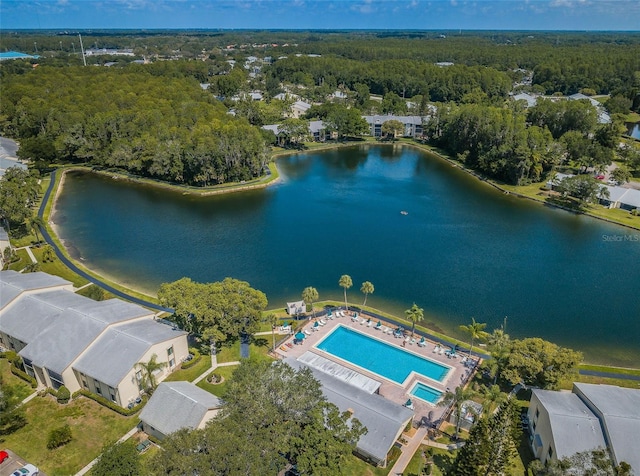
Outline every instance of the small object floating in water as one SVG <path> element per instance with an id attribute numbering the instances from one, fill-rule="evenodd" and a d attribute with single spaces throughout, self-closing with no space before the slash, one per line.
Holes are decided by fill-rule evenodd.
<path id="1" fill-rule="evenodd" d="M 404 211 L 399 212 L 403 215 L 408 215 L 408 212 L 403 210 Z"/>

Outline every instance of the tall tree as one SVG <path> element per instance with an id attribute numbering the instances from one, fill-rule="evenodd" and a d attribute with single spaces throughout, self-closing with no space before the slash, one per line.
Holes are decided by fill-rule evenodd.
<path id="1" fill-rule="evenodd" d="M 490 334 L 485 331 L 486 323 L 479 323 L 474 320 L 476 319 L 472 317 L 472 322 L 468 325 L 460 325 L 459 328 L 470 335 L 471 341 L 469 352 L 470 357 L 473 349 L 474 342 L 476 339 L 480 340 L 484 340 L 488 338 Z"/>
<path id="2" fill-rule="evenodd" d="M 348 312 L 347 291 L 350 287 L 351 288 L 353 284 L 352 279 L 350 276 L 345 274 L 340 277 L 339 282 L 339 286 L 342 287 L 344 292 L 345 308 Z"/>
<path id="3" fill-rule="evenodd" d="M 373 294 L 375 290 L 374 286 L 370 281 L 366 281 L 362 283 L 360 290 L 364 295 L 363 307 L 367 305 L 366 304 L 367 298 L 369 294 Z"/>
<path id="4" fill-rule="evenodd" d="M 5 218 L 11 225 L 19 225 L 32 216 L 32 208 L 35 204 L 38 196 L 39 186 L 37 183 L 37 177 L 33 175 L 26 170 L 16 167 L 11 167 L 6 170 L 4 174 L 0 179 L 0 218 Z"/>
<path id="5" fill-rule="evenodd" d="M 412 307 L 404 312 L 408 320 L 412 321 L 412 337 L 414 334 L 416 322 L 421 322 L 424 318 L 424 311 L 422 308 L 418 307 L 416 303 L 413 303 Z"/>
<path id="6" fill-rule="evenodd" d="M 401 121 L 394 119 L 383 122 L 381 129 L 381 133 L 387 138 L 391 137 L 394 141 L 398 135 L 402 135 L 404 132 L 404 125 Z"/>
<path id="7" fill-rule="evenodd" d="M 36 242 L 40 244 L 40 234 L 39 236 L 40 227 L 44 227 L 45 223 L 42 217 L 34 213 L 28 220 L 28 226 L 34 233 L 36 237 Z"/>
<path id="8" fill-rule="evenodd" d="M 513 340 L 504 356 L 499 361 L 501 378 L 514 385 L 522 382 L 528 385 L 537 386 L 542 388 L 551 389 L 557 388 L 561 381 L 572 378 L 576 371 L 578 365 L 582 360 L 582 354 L 571 349 L 562 347 L 539 338 L 527 338 L 522 340 Z"/>
<path id="9" fill-rule="evenodd" d="M 278 318 L 276 314 L 274 313 L 270 313 L 267 317 L 269 323 L 270 323 L 272 331 L 272 351 L 275 352 L 275 329 L 278 322 Z"/>
<path id="10" fill-rule="evenodd" d="M 471 388 L 460 385 L 452 392 L 448 391 L 443 395 L 442 399 L 438 402 L 438 406 L 447 406 L 451 405 L 453 413 L 456 419 L 455 438 L 459 434 L 462 417 L 463 403 L 468 400 L 469 400 L 475 396 L 475 392 Z"/>
<path id="11" fill-rule="evenodd" d="M 345 461 L 351 453 L 357 441 L 366 431 L 359 422 L 348 413 L 340 413 L 335 406 L 325 401 L 320 385 L 309 369 L 295 370 L 281 360 L 273 363 L 248 359 L 239 366 L 228 381 L 224 397 L 224 406 L 216 418 L 203 430 L 177 432 L 163 441 L 163 451 L 154 456 L 150 464 L 150 475 L 208 474 L 261 476 L 265 474 L 277 474 L 288 464 L 296 464 L 302 474 L 340 475 Z"/>
<path id="12" fill-rule="evenodd" d="M 310 303 L 313 316 L 315 318 L 314 302 L 318 300 L 319 294 L 316 288 L 312 287 L 306 287 L 302 293 L 302 298 L 305 303 Z"/>
<path id="13" fill-rule="evenodd" d="M 142 373 L 142 378 L 139 383 L 146 392 L 151 393 L 157 388 L 157 383 L 155 373 L 167 366 L 167 363 L 157 361 L 157 354 L 153 354 L 147 362 L 139 362 L 134 367 Z"/>
<path id="14" fill-rule="evenodd" d="M 143 470 L 139 455 L 132 440 L 128 440 L 123 442 L 110 445 L 104 447 L 102 453 L 91 470 L 91 476 L 111 476 L 115 475 L 124 476 L 136 476 L 142 474 Z"/>

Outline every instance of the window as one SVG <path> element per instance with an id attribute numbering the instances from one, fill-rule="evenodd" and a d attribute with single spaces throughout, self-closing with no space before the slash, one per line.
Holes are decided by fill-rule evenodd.
<path id="1" fill-rule="evenodd" d="M 174 367 L 175 365 L 175 358 L 171 358 L 169 361 L 169 364 L 170 368 Z"/>
<path id="2" fill-rule="evenodd" d="M 88 389 L 88 385 L 86 380 L 83 378 L 82 380 L 82 384 L 84 388 Z"/>
<path id="3" fill-rule="evenodd" d="M 112 402 L 117 403 L 116 400 L 115 393 L 115 389 L 114 389 L 111 387 L 109 387 L 109 391 L 110 397 Z"/>
<path id="4" fill-rule="evenodd" d="M 168 356 L 169 356 L 173 355 L 174 351 L 173 347 L 174 346 L 170 347 L 167 351 Z"/>
<path id="5" fill-rule="evenodd" d="M 535 417 L 536 419 L 538 418 L 540 413 L 539 408 L 536 409 Z"/>
<path id="6" fill-rule="evenodd" d="M 551 459 L 553 455 L 553 451 L 552 447 L 549 447 L 548 453 L 548 457 L 549 461 Z"/>
<path id="7" fill-rule="evenodd" d="M 48 369 L 47 368 L 47 372 L 50 378 L 52 386 L 55 390 L 59 389 L 60 387 L 64 385 L 63 377 L 55 372 Z"/>
<path id="8" fill-rule="evenodd" d="M 96 387 L 96 393 L 100 395 L 102 395 L 100 386 L 98 384 Z"/>

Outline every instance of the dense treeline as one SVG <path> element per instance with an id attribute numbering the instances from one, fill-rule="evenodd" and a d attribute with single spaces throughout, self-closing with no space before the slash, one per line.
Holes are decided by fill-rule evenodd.
<path id="1" fill-rule="evenodd" d="M 461 64 L 443 68 L 423 61 L 399 60 L 386 60 L 366 62 L 329 56 L 325 57 L 311 57 L 301 56 L 278 60 L 270 68 L 268 73 L 274 76 L 281 82 L 290 82 L 307 86 L 327 84 L 329 88 L 344 86 L 350 89 L 356 89 L 356 85 L 363 84 L 367 85 L 371 93 L 382 95 L 393 92 L 404 97 L 412 97 L 419 94 L 427 97 L 434 101 L 460 101 L 467 94 L 479 90 L 486 94 L 489 98 L 504 97 L 511 89 L 511 80 L 508 75 L 491 68 L 480 66 L 468 67 Z"/>
<path id="2" fill-rule="evenodd" d="M 458 107 L 454 106 L 441 107 L 438 113 L 427 123 L 427 133 L 435 143 L 456 155 L 468 165 L 490 176 L 499 178 L 509 183 L 520 184 L 539 180 L 554 167 L 559 164 L 563 150 L 554 140 L 548 129 L 535 126 L 527 127 L 525 114 L 509 109 L 470 104 Z"/>
<path id="3" fill-rule="evenodd" d="M 444 105 L 426 122 L 425 132 L 432 142 L 454 154 L 468 166 L 505 182 L 520 185 L 541 180 L 555 168 L 563 163 L 586 170 L 592 168 L 597 171 L 603 171 L 612 161 L 618 148 L 622 129 L 618 123 L 597 124 L 597 110 L 587 101 L 561 101 L 555 102 L 542 100 L 526 113 L 519 110 L 517 105 L 510 108 L 488 106 L 480 104 Z"/>
<path id="4" fill-rule="evenodd" d="M 490 32 L 393 31 L 375 32 L 253 31 L 201 31 L 95 31 L 83 33 L 85 48 L 131 48 L 137 58 L 157 56 L 192 58 L 206 54 L 214 63 L 223 58 L 241 60 L 249 55 L 278 57 L 300 53 L 318 54 L 357 62 L 378 62 L 382 65 L 391 60 L 408 60 L 412 71 L 420 65 L 447 62 L 470 67 L 483 66 L 507 73 L 515 82 L 521 78 L 521 68 L 533 72 L 533 87 L 537 92 L 572 94 L 584 88 L 602 94 L 621 95 L 633 101 L 633 110 L 640 111 L 640 34 L 632 32 Z M 78 37 L 74 32 L 45 34 L 24 32 L 6 32 L 0 39 L 0 49 L 34 53 L 36 48 L 48 58 L 38 61 L 50 62 L 52 57 L 62 60 L 63 55 L 69 55 L 68 61 L 78 64 L 80 50 Z M 407 98 L 417 87 L 410 83 L 405 85 Z M 386 84 L 387 91 L 402 92 L 397 86 Z M 93 57 L 92 61 L 106 61 L 106 57 Z M 203 81 L 203 69 L 194 72 Z M 122 56 L 108 60 L 127 62 Z M 436 94 L 432 100 L 444 100 Z M 377 92 L 379 88 L 370 86 L 372 92 Z M 355 79 L 351 83 L 363 82 Z"/>
<path id="5" fill-rule="evenodd" d="M 2 78 L 3 100 L 0 109 L 2 115 L 1 134 L 20 139 L 19 157 L 32 160 L 37 168 L 45 169 L 53 162 L 87 163 L 95 166 L 116 167 L 138 175 L 147 176 L 178 183 L 204 185 L 253 179 L 262 173 L 267 159 L 267 150 L 260 132 L 245 121 L 227 115 L 225 108 L 210 95 L 202 90 L 194 79 L 180 76 L 157 76 L 144 71 L 70 67 L 66 68 L 38 68 L 22 75 L 7 75 Z"/>

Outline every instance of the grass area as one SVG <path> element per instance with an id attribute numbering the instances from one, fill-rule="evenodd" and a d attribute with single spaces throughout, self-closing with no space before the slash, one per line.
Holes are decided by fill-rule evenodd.
<path id="1" fill-rule="evenodd" d="M 269 335 L 254 337 L 249 347 L 250 356 L 262 359 L 273 360 L 268 355 L 269 350 L 271 349 L 272 339 Z M 236 342 L 222 344 L 218 349 L 217 358 L 218 363 L 223 363 L 240 361 L 240 341 L 234 341 Z"/>
<path id="2" fill-rule="evenodd" d="M 100 454 L 102 447 L 106 444 L 114 442 L 138 423 L 137 417 L 124 417 L 90 399 L 81 397 L 65 405 L 59 405 L 52 396 L 34 398 L 25 407 L 28 423 L 25 427 L 6 437 L 3 445 L 37 466 L 50 476 L 74 474 Z M 72 430 L 73 441 L 53 451 L 46 448 L 49 431 L 68 423 Z"/>
<path id="3" fill-rule="evenodd" d="M 106 300 L 114 298 L 115 296 L 109 292 L 105 290 L 94 284 L 90 284 L 92 285 L 85 287 L 75 293 L 83 296 L 93 298 L 94 293 L 98 292 L 102 292 L 102 296 L 103 296 L 102 300 Z"/>
<path id="4" fill-rule="evenodd" d="M 630 112 L 624 117 L 625 122 L 635 123 L 640 122 L 640 114 L 635 112 Z"/>
<path id="5" fill-rule="evenodd" d="M 385 468 L 374 467 L 354 455 L 349 455 L 341 465 L 342 474 L 348 475 L 369 476 L 387 476 L 393 464 L 390 464 Z"/>
<path id="6" fill-rule="evenodd" d="M 611 367 L 599 365 L 582 364 L 578 366 L 579 370 L 588 370 L 601 372 L 605 372 L 614 374 L 633 375 L 640 376 L 640 369 L 636 369 L 615 367 Z"/>
<path id="7" fill-rule="evenodd" d="M 421 445 L 413 456 L 403 474 L 407 476 L 421 476 L 420 470 L 425 467 L 425 459 L 422 455 L 424 451 L 426 456 L 430 452 L 432 456 L 431 459 L 433 462 L 431 475 L 436 476 L 441 476 L 445 473 L 443 471 L 449 468 L 454 457 L 455 452 L 450 452 L 446 450 L 425 445 Z"/>
<path id="8" fill-rule="evenodd" d="M 50 274 L 55 275 L 72 282 L 75 287 L 79 287 L 88 283 L 88 281 L 75 273 L 65 265 L 56 257 L 53 258 L 53 261 L 45 262 L 41 259 L 44 252 L 44 247 L 35 248 L 35 246 L 32 251 L 36 259 L 40 264 L 42 271 Z"/>
<path id="9" fill-rule="evenodd" d="M 601 384 L 612 385 L 629 388 L 640 389 L 640 380 L 633 380 L 618 378 L 612 378 L 593 376 L 579 375 L 574 378 L 560 383 L 560 388 L 566 390 L 571 390 L 573 387 L 573 382 L 589 383 L 594 384 Z"/>
<path id="10" fill-rule="evenodd" d="M 191 367 L 187 369 L 180 369 L 175 371 L 168 376 L 164 381 L 170 382 L 171 381 L 192 381 L 205 372 L 211 367 L 211 357 L 208 355 L 202 355 L 200 361 Z"/>
<path id="11" fill-rule="evenodd" d="M 16 255 L 17 255 L 19 259 L 8 266 L 7 269 L 17 271 L 21 270 L 31 263 L 31 260 L 26 250 L 25 249 L 21 249 L 16 251 Z"/>
<path id="12" fill-rule="evenodd" d="M 12 374 L 10 370 L 12 364 L 6 359 L 0 359 L 0 375 L 2 378 L 3 385 L 12 386 L 16 389 L 16 395 L 21 401 L 35 391 L 25 381 L 16 376 Z"/>
<path id="13" fill-rule="evenodd" d="M 223 396 L 226 388 L 226 384 L 233 373 L 237 366 L 226 366 L 222 367 L 218 367 L 214 372 L 219 375 L 224 379 L 222 383 L 214 385 L 209 383 L 207 379 L 210 375 L 210 374 L 204 379 L 199 382 L 197 386 L 219 397 Z"/>

